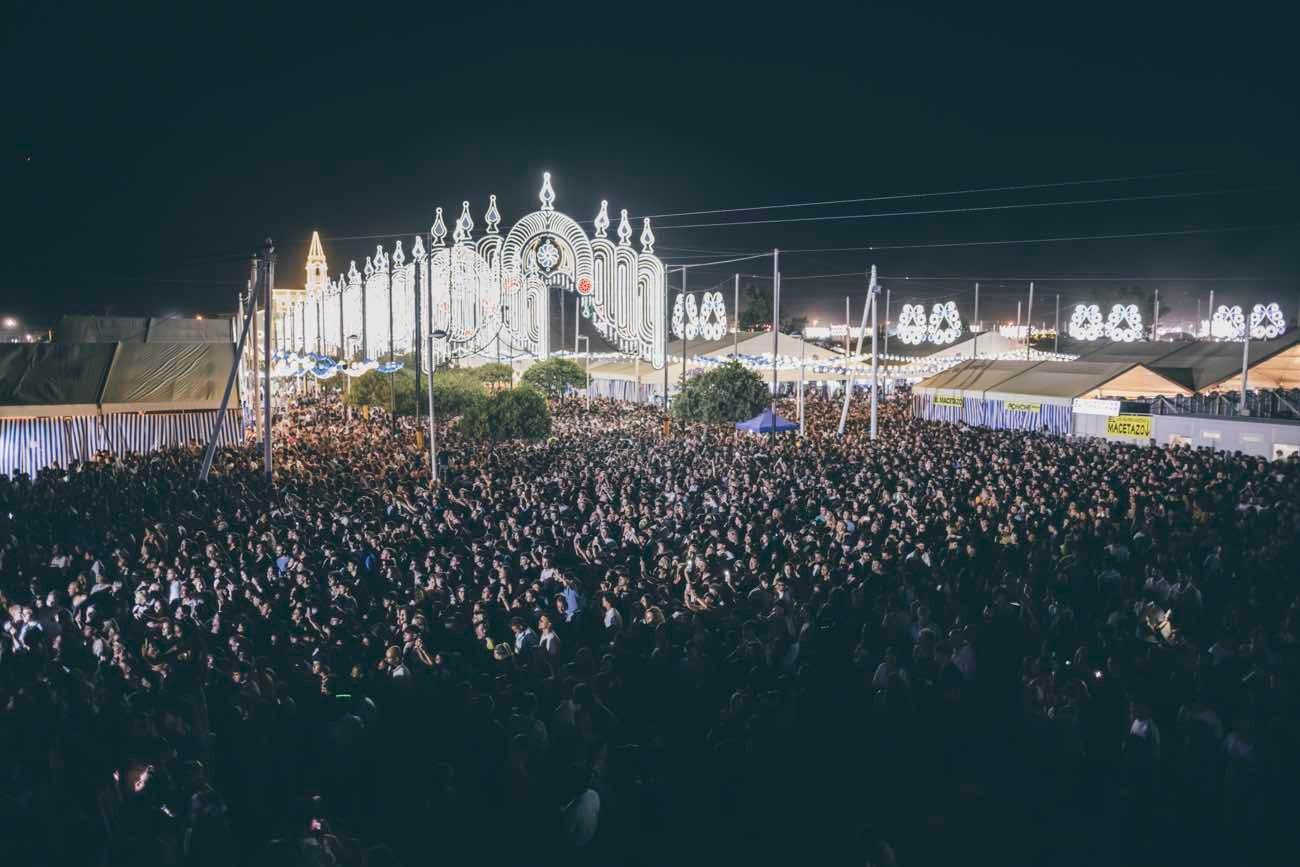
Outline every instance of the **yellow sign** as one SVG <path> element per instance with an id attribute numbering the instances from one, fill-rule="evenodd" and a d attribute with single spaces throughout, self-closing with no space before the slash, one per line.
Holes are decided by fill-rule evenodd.
<path id="1" fill-rule="evenodd" d="M 1039 413 L 1041 410 L 1041 403 L 1019 402 L 1008 401 L 1004 404 L 1007 411 L 1014 412 Z"/>
<path id="2" fill-rule="evenodd" d="M 1149 438 L 1152 430 L 1152 420 L 1151 416 L 1126 415 L 1119 415 L 1107 417 L 1107 434 L 1111 435 Z"/>
<path id="3" fill-rule="evenodd" d="M 964 399 L 959 396 L 941 396 L 935 396 L 934 404 L 939 406 L 964 407 Z"/>

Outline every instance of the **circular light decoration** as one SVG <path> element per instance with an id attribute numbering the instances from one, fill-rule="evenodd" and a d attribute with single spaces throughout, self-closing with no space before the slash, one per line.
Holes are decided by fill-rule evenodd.
<path id="1" fill-rule="evenodd" d="M 1099 339 L 1103 336 L 1105 329 L 1100 308 L 1097 304 L 1087 305 L 1080 304 L 1075 306 L 1068 327 L 1068 333 L 1071 338 L 1084 341 L 1094 341 Z"/>
<path id="2" fill-rule="evenodd" d="M 699 331 L 704 339 L 713 341 L 722 339 L 727 330 L 727 320 L 722 292 L 706 292 L 703 296 L 699 314 Z"/>
<path id="3" fill-rule="evenodd" d="M 1244 338 L 1245 332 L 1245 318 L 1241 307 L 1237 305 L 1230 306 L 1221 305 L 1214 311 L 1211 321 L 1210 332 L 1212 337 L 1227 340 L 1240 340 Z"/>
<path id="4" fill-rule="evenodd" d="M 900 340 L 906 345 L 918 345 L 926 339 L 928 328 L 927 318 L 924 306 L 920 304 L 904 304 L 898 320 L 897 333 Z"/>
<path id="5" fill-rule="evenodd" d="M 955 302 L 950 301 L 945 303 L 937 303 L 933 305 L 928 324 L 928 336 L 930 341 L 937 344 L 951 344 L 962 334 L 962 325 L 959 312 Z"/>
<path id="6" fill-rule="evenodd" d="M 1274 339 L 1282 335 L 1286 330 L 1284 317 L 1277 302 L 1273 302 L 1267 305 L 1259 304 L 1254 305 L 1250 319 L 1250 334 L 1253 339 Z"/>
<path id="7" fill-rule="evenodd" d="M 1117 342 L 1134 342 L 1141 338 L 1143 331 L 1141 312 L 1136 304 L 1115 304 L 1109 315 L 1106 326 L 1106 336 L 1111 340 Z"/>
<path id="8" fill-rule="evenodd" d="M 700 330 L 699 316 L 695 299 L 693 295 L 683 293 L 678 295 L 675 302 L 672 317 L 672 332 L 677 337 L 689 340 L 696 339 Z"/>

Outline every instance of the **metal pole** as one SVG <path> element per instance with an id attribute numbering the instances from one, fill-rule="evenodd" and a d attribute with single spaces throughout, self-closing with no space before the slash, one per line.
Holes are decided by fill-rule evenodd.
<path id="1" fill-rule="evenodd" d="M 977 358 L 978 356 L 977 346 L 979 331 L 981 324 L 979 317 L 979 283 L 976 281 L 974 296 L 974 323 L 972 327 L 972 359 Z"/>
<path id="2" fill-rule="evenodd" d="M 889 330 L 891 326 L 891 290 L 886 288 L 886 326 L 884 334 L 883 347 L 883 351 L 886 356 L 889 354 Z"/>
<path id="3" fill-rule="evenodd" d="M 800 437 L 805 436 L 804 386 L 805 372 L 804 364 L 806 347 L 806 335 L 801 331 L 800 336 L 800 370 L 798 386 L 798 415 L 799 421 Z"/>
<path id="4" fill-rule="evenodd" d="M 1157 287 L 1154 291 L 1151 340 L 1154 342 L 1157 338 L 1156 328 L 1158 324 L 1159 312 L 1159 291 Z"/>
<path id="5" fill-rule="evenodd" d="M 687 309 L 686 301 L 687 289 L 687 269 L 684 265 L 681 269 L 682 279 L 682 283 L 681 298 L 683 306 L 683 330 L 682 334 L 683 348 L 682 370 L 679 379 L 679 383 L 684 385 L 689 355 L 689 324 L 686 311 Z"/>
<path id="6" fill-rule="evenodd" d="M 411 287 L 413 294 L 415 319 L 414 342 L 415 384 L 414 393 L 415 415 L 415 423 L 414 428 L 417 432 L 420 427 L 420 417 L 419 398 L 422 392 L 422 320 L 422 309 L 419 276 L 420 263 L 416 259 L 413 265 L 413 273 Z"/>
<path id="7" fill-rule="evenodd" d="M 665 277 L 663 293 L 663 323 L 664 355 L 663 378 L 663 392 L 662 396 L 663 404 L 664 423 L 667 424 L 668 416 L 668 370 L 670 362 L 669 351 L 671 347 L 670 335 L 671 327 L 671 312 L 669 306 L 668 282 Z"/>
<path id="8" fill-rule="evenodd" d="M 262 401 L 260 371 L 260 334 L 261 326 L 255 314 L 252 320 L 252 360 L 249 377 L 252 388 L 251 403 L 255 438 L 260 443 L 263 437 L 262 413 L 260 411 Z M 255 309 L 261 298 L 261 282 L 262 276 L 260 255 L 256 259 L 256 270 L 249 296 L 249 306 Z"/>
<path id="9" fill-rule="evenodd" d="M 845 393 L 839 425 L 837 431 L 837 436 L 843 436 L 845 431 L 852 387 L 852 374 L 848 366 L 848 355 L 846 346 L 846 368 Z M 864 306 L 856 354 L 860 356 L 862 349 L 862 345 L 867 323 L 869 309 L 872 305 L 874 283 L 869 282 L 868 297 Z M 873 353 L 873 370 L 875 364 L 874 351 Z M 873 350 L 875 345 L 875 339 L 873 334 Z"/>
<path id="10" fill-rule="evenodd" d="M 779 249 L 774 248 L 773 253 L 773 319 L 772 323 L 773 339 L 772 378 L 772 390 L 770 404 L 771 419 L 770 438 L 774 441 L 777 394 L 777 361 L 779 349 L 779 316 L 780 294 Z"/>
<path id="11" fill-rule="evenodd" d="M 1200 325 L 1202 318 L 1201 314 L 1202 302 L 1198 297 L 1197 302 L 1197 310 L 1194 328 L 1194 335 L 1199 338 L 1200 334 Z"/>
<path id="12" fill-rule="evenodd" d="M 1028 360 L 1030 356 L 1030 340 L 1032 313 L 1034 283 L 1031 281 L 1029 287 L 1028 303 L 1027 307 L 1025 320 L 1026 334 L 1026 359 Z"/>
<path id="13" fill-rule="evenodd" d="M 264 263 L 265 283 L 265 336 L 265 353 L 264 436 L 263 440 L 264 470 L 266 481 L 270 484 L 272 480 L 272 415 L 271 392 L 271 339 L 272 311 L 275 261 L 276 255 L 271 239 L 267 238 L 265 245 L 266 251 Z"/>
<path id="14" fill-rule="evenodd" d="M 388 304 L 389 320 L 388 327 L 390 364 L 395 360 L 395 326 L 393 304 L 393 274 L 390 258 L 388 268 Z M 395 370 L 389 373 L 390 387 L 390 421 L 392 434 L 396 435 L 397 431 L 395 393 Z"/>
<path id="15" fill-rule="evenodd" d="M 870 294 L 872 313 L 872 375 L 870 421 L 870 439 L 874 442 L 877 435 L 878 379 L 878 357 L 876 351 L 877 327 L 877 302 L 879 289 L 876 278 L 876 268 L 873 264 L 871 271 Z"/>
<path id="16" fill-rule="evenodd" d="M 1207 310 L 1206 316 L 1208 324 L 1206 329 L 1207 333 L 1207 336 L 1212 337 L 1212 327 L 1214 312 L 1214 290 L 1211 288 L 1209 295 L 1209 306 Z M 1198 330 L 1199 328 L 1199 321 L 1198 323 Z"/>
<path id="17" fill-rule="evenodd" d="M 579 308 L 580 298 L 575 292 L 575 314 L 574 318 L 575 324 L 575 338 L 574 349 L 575 355 L 578 351 L 578 336 L 580 332 L 580 312 Z"/>
<path id="18" fill-rule="evenodd" d="M 1246 404 L 1248 384 L 1248 353 L 1251 336 L 1249 318 L 1247 318 L 1243 338 L 1242 368 L 1240 392 L 1240 399 L 1239 414 L 1243 416 L 1250 415 Z"/>
<path id="19" fill-rule="evenodd" d="M 845 324 L 846 328 L 844 342 L 844 352 L 846 360 L 846 367 L 849 355 L 851 323 L 851 301 L 850 296 L 846 296 L 846 315 Z"/>
<path id="20" fill-rule="evenodd" d="M 1059 352 L 1060 309 L 1060 296 L 1057 292 L 1055 300 L 1054 340 L 1054 344 L 1053 353 Z"/>
<path id="21" fill-rule="evenodd" d="M 566 312 L 563 300 L 563 288 L 557 285 L 556 289 L 559 300 L 559 306 L 561 314 L 561 322 L 560 343 L 561 347 L 565 346 L 566 326 L 565 320 L 566 316 Z M 549 304 L 549 295 L 548 302 Z"/>
<path id="22" fill-rule="evenodd" d="M 739 275 L 737 272 L 734 277 L 733 325 L 733 358 L 738 357 L 739 321 Z"/>
<path id="23" fill-rule="evenodd" d="M 439 481 L 437 458 L 436 417 L 434 398 L 434 376 L 436 372 L 436 355 L 434 351 L 435 331 L 433 317 L 435 309 L 433 294 L 433 274 L 432 263 L 435 250 L 433 243 L 433 235 L 430 231 L 425 285 L 426 299 L 429 315 L 428 356 L 430 364 L 430 372 L 427 385 L 429 410 L 428 422 L 431 476 L 431 486 Z"/>
<path id="24" fill-rule="evenodd" d="M 255 317 L 255 302 L 259 269 L 259 259 L 255 256 L 251 260 L 248 287 L 249 304 L 244 316 L 231 367 L 218 411 L 211 430 L 201 467 L 199 479 L 202 483 L 207 480 L 215 454 L 217 439 L 226 415 L 232 391 L 242 360 L 246 341 Z"/>

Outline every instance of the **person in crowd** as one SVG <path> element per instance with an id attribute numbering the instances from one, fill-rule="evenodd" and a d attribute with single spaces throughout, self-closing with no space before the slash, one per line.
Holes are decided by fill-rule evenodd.
<path id="1" fill-rule="evenodd" d="M 900 399 L 881 405 L 879 440 L 867 438 L 864 402 L 854 403 L 845 437 L 835 437 L 840 403 L 810 399 L 807 437 L 752 437 L 706 426 L 664 427 L 655 407 L 559 400 L 549 440 L 478 445 L 441 431 L 449 464 L 433 488 L 410 420 L 350 414 L 326 396 L 298 401 L 277 416 L 274 485 L 267 487 L 251 446 L 220 449 L 207 484 L 197 484 L 198 447 L 117 456 L 0 478 L 0 838 L 5 863 L 121 865 L 510 863 L 940 863 L 972 858 L 1003 863 L 1258 863 L 1287 829 L 1282 817 L 1300 751 L 1300 463 L 1182 447 L 1143 447 L 920 422 Z"/>

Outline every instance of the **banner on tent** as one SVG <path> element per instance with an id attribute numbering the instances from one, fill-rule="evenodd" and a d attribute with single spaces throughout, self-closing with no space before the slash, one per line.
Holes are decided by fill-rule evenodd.
<path id="1" fill-rule="evenodd" d="M 1073 402 L 1073 411 L 1080 414 L 1087 415 L 1117 416 L 1120 412 L 1120 401 L 1088 398 L 1076 398 Z"/>
<path id="2" fill-rule="evenodd" d="M 1117 436 L 1125 436 L 1145 438 L 1150 438 L 1152 427 L 1152 420 L 1151 416 L 1126 415 L 1115 415 L 1107 418 L 1107 434 Z"/>
<path id="3" fill-rule="evenodd" d="M 964 407 L 964 399 L 960 396 L 951 396 L 942 395 L 934 397 L 934 403 L 939 406 Z"/>
<path id="4" fill-rule="evenodd" d="M 1007 411 L 1012 412 L 1039 413 L 1041 410 L 1041 404 L 1033 402 L 1021 402 L 1009 401 L 1004 404 Z"/>

